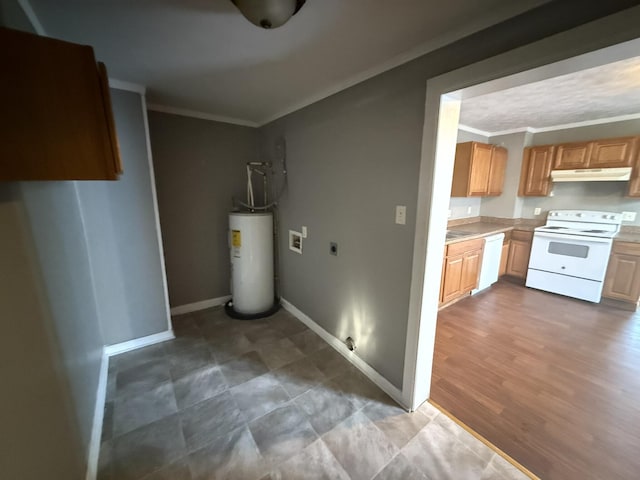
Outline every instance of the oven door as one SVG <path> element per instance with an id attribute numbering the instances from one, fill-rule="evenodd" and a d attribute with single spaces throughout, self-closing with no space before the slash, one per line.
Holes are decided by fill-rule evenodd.
<path id="1" fill-rule="evenodd" d="M 612 239 L 608 238 L 591 237 L 543 232 L 535 232 L 534 234 L 529 264 L 529 268 L 573 277 L 598 281 L 604 280 L 612 243 Z"/>

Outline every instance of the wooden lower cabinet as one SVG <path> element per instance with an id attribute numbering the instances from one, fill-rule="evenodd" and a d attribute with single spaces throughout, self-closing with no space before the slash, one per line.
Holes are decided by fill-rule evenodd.
<path id="1" fill-rule="evenodd" d="M 511 234 L 511 238 L 509 246 L 509 253 L 506 268 L 506 275 L 521 279 L 526 279 L 530 254 L 533 235 L 533 232 L 514 230 Z"/>
<path id="2" fill-rule="evenodd" d="M 602 297 L 637 305 L 640 298 L 640 244 L 625 242 L 615 242 L 612 251 L 604 283 Z"/>
<path id="3" fill-rule="evenodd" d="M 499 277 L 505 275 L 507 271 L 507 265 L 509 254 L 510 240 L 506 240 L 503 244 L 502 249 L 499 270 Z"/>
<path id="4" fill-rule="evenodd" d="M 445 256 L 442 273 L 440 297 L 440 305 L 447 304 L 467 294 L 478 286 L 479 277 L 484 245 L 484 239 L 476 239 L 456 243 L 447 246 L 445 250 Z"/>

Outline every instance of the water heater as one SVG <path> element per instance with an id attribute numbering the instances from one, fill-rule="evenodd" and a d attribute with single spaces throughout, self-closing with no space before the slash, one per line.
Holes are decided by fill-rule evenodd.
<path id="1" fill-rule="evenodd" d="M 273 217 L 271 212 L 233 212 L 229 213 L 232 305 L 235 312 L 242 315 L 254 315 L 270 311 L 274 305 L 274 273 L 273 250 Z"/>

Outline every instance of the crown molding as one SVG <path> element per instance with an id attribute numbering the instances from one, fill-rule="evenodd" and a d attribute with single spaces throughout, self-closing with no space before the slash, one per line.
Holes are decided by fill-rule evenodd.
<path id="1" fill-rule="evenodd" d="M 255 122 L 247 120 L 217 115 L 204 112 L 158 104 L 150 103 L 146 105 L 148 110 L 158 112 L 207 120 L 255 128 L 261 126 L 261 125 Z"/>
<path id="2" fill-rule="evenodd" d="M 137 93 L 141 95 L 146 95 L 146 86 L 138 84 L 113 78 L 109 78 L 109 87 L 115 89 L 129 91 Z"/>
<path id="3" fill-rule="evenodd" d="M 17 2 L 22 9 L 37 34 L 41 36 L 48 36 L 42 24 L 36 14 L 29 1 L 30 0 L 17 0 Z"/>
<path id="4" fill-rule="evenodd" d="M 458 129 L 463 131 L 488 137 L 493 137 L 518 133 L 531 133 L 533 134 L 592 126 L 612 123 L 640 119 L 640 113 L 629 114 L 584 121 L 561 124 L 538 128 L 532 127 L 524 127 L 495 131 L 489 131 L 483 130 L 463 124 L 459 124 Z"/>

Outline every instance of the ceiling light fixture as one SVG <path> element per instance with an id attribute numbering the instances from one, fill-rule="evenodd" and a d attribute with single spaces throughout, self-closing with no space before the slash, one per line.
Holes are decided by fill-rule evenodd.
<path id="1" fill-rule="evenodd" d="M 285 23 L 294 15 L 299 11 L 301 7 L 305 4 L 306 0 L 230 0 L 250 22 L 257 26 L 267 29 L 277 28 Z"/>

